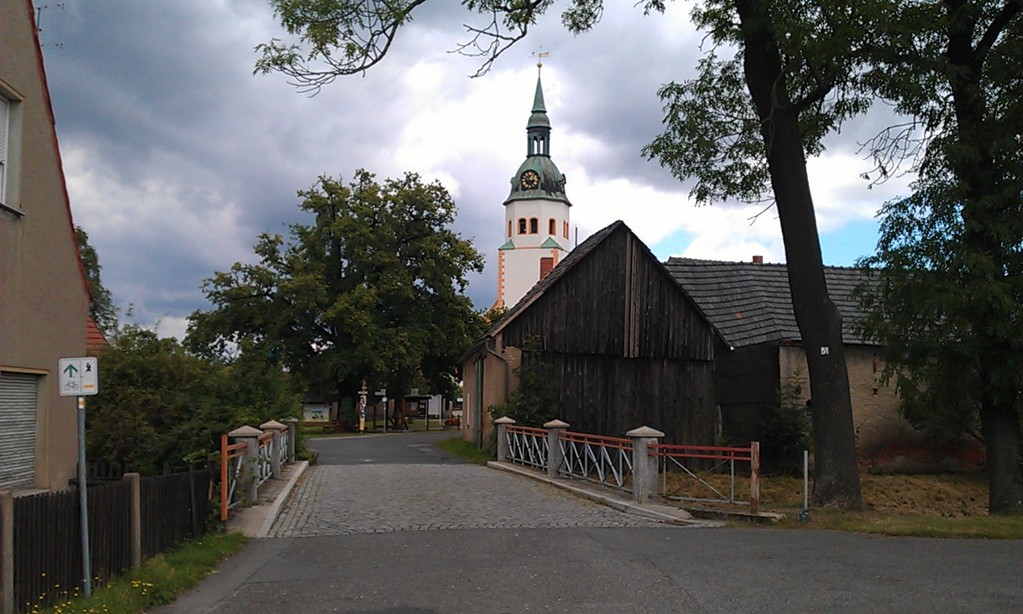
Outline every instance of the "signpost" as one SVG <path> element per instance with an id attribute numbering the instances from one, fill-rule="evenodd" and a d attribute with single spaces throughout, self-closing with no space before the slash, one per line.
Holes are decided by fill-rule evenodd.
<path id="1" fill-rule="evenodd" d="M 383 388 L 375 393 L 376 396 L 381 397 L 383 405 L 384 420 L 383 425 L 383 430 L 386 435 L 387 431 L 387 427 L 388 413 L 387 404 L 386 389 Z M 375 426 L 375 418 L 374 420 L 374 428 Z"/>
<path id="2" fill-rule="evenodd" d="M 59 395 L 77 397 L 78 448 L 78 479 L 80 506 L 83 579 L 83 591 L 85 596 L 90 596 L 92 592 L 91 567 L 89 548 L 86 457 L 85 446 L 85 396 L 97 395 L 99 389 L 98 380 L 98 362 L 95 357 L 59 358 L 58 368 L 59 374 Z"/>
<path id="3" fill-rule="evenodd" d="M 366 381 L 362 379 L 362 385 L 359 394 L 358 411 L 359 409 L 359 432 L 362 433 L 365 429 L 365 416 L 367 401 L 367 396 L 368 392 L 367 388 Z"/>

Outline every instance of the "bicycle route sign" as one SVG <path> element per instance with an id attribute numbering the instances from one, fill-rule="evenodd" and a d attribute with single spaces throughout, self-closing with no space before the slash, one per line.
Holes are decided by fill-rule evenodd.
<path id="1" fill-rule="evenodd" d="M 59 358 L 59 395 L 64 396 L 89 396 L 98 394 L 98 363 L 96 357 L 82 357 L 78 358 Z"/>

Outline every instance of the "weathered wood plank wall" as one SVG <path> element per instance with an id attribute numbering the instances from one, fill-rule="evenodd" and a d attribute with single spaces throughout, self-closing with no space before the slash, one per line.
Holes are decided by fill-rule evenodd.
<path id="1" fill-rule="evenodd" d="M 560 382 L 559 418 L 570 424 L 570 430 L 616 436 L 622 436 L 628 431 L 640 426 L 649 426 L 665 432 L 665 442 L 710 445 L 717 443 L 717 411 L 712 394 L 713 388 L 712 362 L 702 361 L 651 359 L 631 359 L 616 357 L 555 353 L 544 356 L 544 360 L 552 365 L 551 375 Z"/>
<path id="2" fill-rule="evenodd" d="M 623 357 L 713 359 L 715 335 L 712 328 L 645 246 L 623 227 L 599 245 L 561 279 L 546 290 L 539 299 L 508 323 L 503 332 L 504 345 L 520 347 L 531 336 L 541 337 L 548 351 Z"/>
<path id="3" fill-rule="evenodd" d="M 610 435 L 621 435 L 644 424 L 665 432 L 668 443 L 716 444 L 718 420 L 713 388 L 713 361 L 717 334 L 651 252 L 623 225 L 602 241 L 505 326 L 501 334 L 503 346 L 522 347 L 530 337 L 539 337 L 560 387 L 559 417 L 569 423 L 573 430 Z"/>

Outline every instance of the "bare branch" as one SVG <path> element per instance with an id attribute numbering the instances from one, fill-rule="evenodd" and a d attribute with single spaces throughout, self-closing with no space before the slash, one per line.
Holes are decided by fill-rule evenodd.
<path id="1" fill-rule="evenodd" d="M 774 198 L 764 198 L 759 201 L 757 201 L 761 204 L 765 202 L 769 202 L 762 210 L 755 214 L 747 218 L 749 221 L 749 225 L 751 226 L 763 215 L 775 207 L 776 203 Z M 751 204 L 757 204 L 757 202 L 752 202 Z"/>
<path id="2" fill-rule="evenodd" d="M 469 41 L 459 44 L 453 52 L 469 57 L 484 58 L 483 62 L 470 77 L 474 78 L 487 74 L 498 57 L 527 35 L 528 31 L 528 23 L 519 24 L 517 32 L 506 33 L 502 31 L 498 13 L 496 9 L 492 14 L 491 22 L 481 29 L 463 23 L 463 27 L 473 36 Z"/>
<path id="3" fill-rule="evenodd" d="M 888 126 L 866 141 L 859 144 L 858 153 L 866 153 L 865 158 L 873 159 L 874 167 L 860 175 L 869 182 L 869 187 L 882 184 L 892 177 L 900 177 L 915 171 L 919 161 L 930 139 L 926 135 L 918 136 L 919 123 L 916 119 Z"/>

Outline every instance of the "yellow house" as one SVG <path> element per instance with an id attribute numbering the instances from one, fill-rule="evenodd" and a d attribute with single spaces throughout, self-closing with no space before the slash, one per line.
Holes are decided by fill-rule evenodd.
<path id="1" fill-rule="evenodd" d="M 52 111 L 31 0 L 5 0 L 0 3 L 0 489 L 26 488 L 63 489 L 75 474 L 77 457 L 76 400 L 59 395 L 58 359 L 86 355 L 86 325 L 90 298 L 77 248 Z"/>

